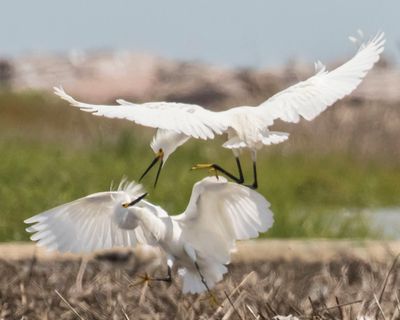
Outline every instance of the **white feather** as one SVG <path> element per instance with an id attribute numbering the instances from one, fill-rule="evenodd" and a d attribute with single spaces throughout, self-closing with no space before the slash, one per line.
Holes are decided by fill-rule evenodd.
<path id="1" fill-rule="evenodd" d="M 361 82 L 368 72 L 379 59 L 380 55 L 383 51 L 385 42 L 384 33 L 380 33 L 371 40 L 365 44 L 360 45 L 360 49 L 354 57 L 339 67 L 329 72 L 325 70 L 321 63 L 318 64 L 317 74 L 312 77 L 289 88 L 273 96 L 256 109 L 257 114 L 270 120 L 280 119 L 287 122 L 298 122 L 302 116 L 305 120 L 312 120 L 327 108 L 338 100 L 351 93 Z"/>
<path id="2" fill-rule="evenodd" d="M 143 192 L 141 186 L 125 181 L 120 184 L 120 190 L 93 194 L 47 211 L 25 220 L 25 223 L 32 224 L 26 231 L 33 233 L 31 239 L 51 250 L 58 250 L 64 252 L 87 252 L 119 246 L 134 246 L 138 242 L 157 246 L 164 250 L 169 258 L 168 265 L 172 265 L 173 258 L 181 269 L 179 273 L 183 278 L 183 292 L 199 293 L 205 291 L 206 287 L 201 280 L 200 272 L 210 289 L 222 279 L 227 270 L 225 265 L 229 263 L 231 253 L 235 248 L 235 241 L 257 237 L 259 233 L 267 230 L 273 225 L 273 218 L 269 203 L 259 193 L 244 186 L 228 182 L 223 178 L 208 177 L 195 184 L 189 203 L 185 212 L 177 216 L 170 216 L 161 208 L 143 200 L 132 207 L 124 208 L 122 204 L 138 198 Z M 196 263 L 200 270 L 199 274 Z"/>
<path id="3" fill-rule="evenodd" d="M 89 112 L 95 115 L 111 118 L 126 119 L 141 125 L 168 130 L 183 134 L 190 137 L 205 139 L 214 138 L 214 133 L 219 134 L 226 130 L 226 127 L 214 113 L 203 108 L 197 105 L 171 102 L 150 102 L 142 104 L 130 103 L 121 99 L 117 99 L 118 105 L 97 105 L 80 102 L 76 100 L 65 92 L 62 88 L 54 87 L 54 93 L 74 106 L 84 111 Z"/>
<path id="4" fill-rule="evenodd" d="M 128 203 L 144 193 L 141 185 L 123 180 L 120 185 L 117 191 L 101 192 L 93 194 L 87 196 L 63 205 L 51 209 L 25 220 L 24 222 L 31 225 L 26 230 L 32 233 L 31 240 L 37 241 L 38 245 L 46 247 L 51 250 L 58 250 L 64 252 L 82 253 L 115 247 L 134 246 L 138 242 L 145 242 L 144 238 L 140 236 L 141 232 L 137 222 L 132 221 L 133 217 L 129 215 L 129 211 L 121 206 L 124 203 Z M 164 210 L 145 201 L 140 202 L 154 214 L 162 216 L 167 216 Z M 117 219 L 114 215 L 119 214 Z"/>
<path id="5" fill-rule="evenodd" d="M 273 213 L 269 210 L 270 205 L 266 199 L 255 191 L 237 184 L 228 182 L 223 178 L 208 177 L 195 184 L 187 209 L 181 215 L 172 217 L 180 226 L 182 231 L 181 236 L 182 240 L 193 248 L 197 256 L 197 261 L 209 287 L 213 287 L 221 279 L 226 270 L 224 265 L 230 263 L 230 256 L 235 247 L 236 240 L 243 240 L 257 237 L 259 233 L 267 231 L 273 225 Z M 183 278 L 185 291 L 195 293 L 205 289 L 201 283 L 195 268 L 185 267 L 188 269 Z"/>
<path id="6" fill-rule="evenodd" d="M 62 88 L 54 88 L 55 94 L 67 101 L 72 105 L 95 115 L 129 120 L 141 125 L 158 128 L 151 144 L 153 151 L 158 153 L 160 149 L 164 152 L 164 164 L 170 154 L 190 138 L 211 139 L 217 134 L 228 133 L 228 141 L 224 143 L 223 147 L 232 149 L 236 157 L 239 149 L 248 148 L 254 153 L 253 160 L 256 160 L 256 151 L 265 145 L 280 143 L 287 139 L 287 134 L 270 134 L 268 128 L 278 119 L 287 122 L 297 123 L 302 118 L 310 121 L 336 102 L 355 90 L 379 58 L 384 49 L 385 40 L 384 33 L 379 33 L 367 43 L 362 43 L 354 57 L 339 67 L 331 71 L 327 71 L 325 66 L 318 60 L 315 64 L 315 75 L 276 94 L 257 107 L 242 106 L 219 112 L 207 110 L 197 105 L 167 102 L 152 102 L 141 104 L 137 104 L 118 99 L 119 105 L 110 106 L 89 104 L 80 102 L 65 93 Z M 358 30 L 358 34 L 362 39 L 364 34 Z M 353 41 L 359 41 L 354 37 L 349 38 Z"/>

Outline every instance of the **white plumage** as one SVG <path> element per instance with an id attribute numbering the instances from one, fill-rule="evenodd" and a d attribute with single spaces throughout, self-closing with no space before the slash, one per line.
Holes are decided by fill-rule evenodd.
<path id="1" fill-rule="evenodd" d="M 369 71 L 379 59 L 380 55 L 383 51 L 385 42 L 384 33 L 380 33 L 366 43 L 361 45 L 358 51 L 354 57 L 339 67 L 329 72 L 321 62 L 316 62 L 316 74 L 305 81 L 300 82 L 284 90 L 273 96 L 259 106 L 257 114 L 273 120 L 278 119 L 288 122 L 298 122 L 301 116 L 308 121 L 312 120 L 327 108 L 340 99 L 351 93 L 358 86 Z"/>
<path id="2" fill-rule="evenodd" d="M 226 111 L 218 112 L 209 111 L 197 105 L 166 102 L 154 102 L 139 104 L 118 100 L 119 105 L 113 106 L 95 105 L 79 102 L 68 95 L 61 89 L 55 87 L 55 93 L 80 109 L 98 115 L 113 118 L 127 119 L 139 124 L 156 128 L 163 131 L 153 139 L 154 151 L 158 156 L 162 153 L 164 157 L 164 163 L 167 157 L 190 138 L 213 139 L 215 134 L 227 133 L 228 139 L 222 146 L 232 150 L 238 160 L 241 149 L 250 149 L 255 167 L 256 155 L 257 151 L 265 145 L 280 143 L 288 139 L 288 134 L 281 132 L 272 132 L 268 128 L 278 119 L 288 122 L 296 123 L 302 118 L 310 121 L 338 100 L 351 93 L 360 83 L 379 58 L 384 49 L 384 33 L 380 33 L 366 43 L 362 44 L 353 58 L 329 73 L 320 61 L 315 64 L 316 74 L 308 79 L 298 83 L 276 94 L 257 107 L 243 106 L 233 108 Z M 241 167 L 237 159 L 240 173 Z M 161 141 L 158 137 L 164 137 Z M 240 178 L 236 181 L 242 182 Z"/>
<path id="3" fill-rule="evenodd" d="M 237 107 L 220 113 L 226 118 L 226 122 L 229 126 L 228 131 L 232 130 L 232 136 L 240 140 L 248 147 L 252 149 L 257 149 L 257 144 L 262 143 L 263 137 L 273 134 L 268 129 L 274 122 L 274 120 L 279 119 L 283 121 L 297 123 L 301 117 L 308 121 L 312 120 L 327 108 L 338 100 L 351 93 L 361 82 L 368 72 L 379 59 L 380 55 L 383 52 L 385 40 L 382 32 L 366 43 L 361 45 L 359 50 L 354 57 L 342 65 L 330 72 L 327 71 L 325 66 L 320 62 L 316 62 L 316 74 L 308 79 L 298 83 L 276 94 L 255 108 L 253 107 Z M 224 146 L 229 148 L 229 144 Z"/>
<path id="4" fill-rule="evenodd" d="M 143 200 L 130 207 L 126 208 L 122 205 L 131 202 L 143 194 L 141 186 L 133 183 L 123 183 L 117 191 L 96 193 L 41 213 L 26 220 L 25 223 L 32 224 L 26 231 L 34 233 L 31 238 L 41 246 L 64 252 L 89 252 L 112 247 L 131 246 L 141 243 L 158 246 L 166 252 L 169 261 L 175 261 L 181 269 L 179 273 L 183 278 L 183 292 L 200 293 L 207 289 L 201 279 L 201 273 L 209 289 L 222 279 L 227 270 L 225 265 L 229 263 L 231 253 L 235 248 L 235 241 L 257 237 L 259 233 L 267 231 L 273 225 L 273 217 L 268 201 L 258 193 L 246 187 L 220 179 L 208 177 L 194 185 L 188 206 L 182 214 L 175 216 L 170 216 L 160 207 Z M 200 272 L 196 268 L 197 263 Z"/>

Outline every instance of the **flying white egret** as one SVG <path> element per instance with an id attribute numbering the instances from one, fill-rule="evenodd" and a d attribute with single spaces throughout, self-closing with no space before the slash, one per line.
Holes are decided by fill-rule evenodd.
<path id="1" fill-rule="evenodd" d="M 170 216 L 160 207 L 143 200 L 146 195 L 141 185 L 133 183 L 121 183 L 117 191 L 96 193 L 49 210 L 28 219 L 24 223 L 33 224 L 25 230 L 34 233 L 30 238 L 39 245 L 52 250 L 80 253 L 115 247 L 132 246 L 141 243 L 160 247 L 167 254 L 168 277 L 154 280 L 171 281 L 171 266 L 175 262 L 180 269 L 179 273 L 183 278 L 183 292 L 198 293 L 208 290 L 221 280 L 226 272 L 231 253 L 235 248 L 235 241 L 258 237 L 259 232 L 266 232 L 273 225 L 273 215 L 269 208 L 270 204 L 264 197 L 255 191 L 235 183 L 228 182 L 223 178 L 207 177 L 194 185 L 189 203 L 185 211 L 180 215 Z"/>
<path id="2" fill-rule="evenodd" d="M 385 42 L 384 33 L 380 33 L 366 43 L 361 45 L 354 57 L 329 73 L 320 61 L 315 64 L 316 74 L 304 81 L 298 83 L 276 94 L 256 107 L 242 106 L 219 112 L 214 112 L 195 105 L 166 102 L 154 102 L 139 104 L 118 100 L 119 105 L 113 106 L 88 104 L 77 101 L 67 94 L 60 88 L 55 88 L 55 93 L 68 102 L 84 111 L 90 112 L 96 115 L 130 120 L 142 125 L 158 128 L 151 146 L 156 154 L 156 158 L 144 173 L 142 177 L 154 166 L 158 159 L 166 161 L 168 156 L 191 137 L 204 139 L 213 138 L 215 134 L 227 133 L 228 139 L 222 146 L 233 151 L 238 168 L 239 178 L 215 164 L 200 164 L 193 167 L 194 169 L 203 168 L 208 168 L 220 171 L 239 183 L 243 183 L 244 179 L 239 159 L 240 151 L 244 149 L 249 149 L 252 155 L 254 180 L 252 187 L 257 188 L 256 153 L 262 146 L 283 142 L 288 138 L 288 133 L 271 131 L 267 129 L 278 119 L 288 122 L 297 123 L 302 118 L 310 121 L 338 100 L 351 93 L 361 82 L 368 72 L 379 59 L 380 55 L 383 51 Z M 157 179 L 162 166 L 162 161 L 157 175 Z"/>

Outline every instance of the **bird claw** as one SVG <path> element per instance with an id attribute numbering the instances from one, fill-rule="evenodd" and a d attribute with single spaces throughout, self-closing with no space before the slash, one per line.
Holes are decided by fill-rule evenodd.
<path id="1" fill-rule="evenodd" d="M 172 279 L 169 273 L 168 277 L 159 278 L 157 277 L 153 277 L 149 276 L 147 272 L 143 275 L 139 275 L 136 277 L 141 278 L 134 283 L 129 286 L 132 287 L 143 285 L 142 284 L 151 288 L 150 282 L 154 281 L 167 282 L 171 282 L 172 280 Z"/>
<path id="2" fill-rule="evenodd" d="M 136 277 L 140 278 L 134 283 L 129 286 L 131 287 L 135 287 L 143 285 L 151 287 L 150 282 L 154 280 L 154 278 L 150 277 L 147 272 L 143 275 L 139 275 Z"/>
<path id="3" fill-rule="evenodd" d="M 193 166 L 192 166 L 191 170 L 204 169 L 209 169 L 209 172 L 214 174 L 217 179 L 219 179 L 218 171 L 215 166 L 214 164 L 197 164 Z"/>
<path id="4" fill-rule="evenodd" d="M 197 164 L 193 166 L 192 166 L 191 170 L 202 169 L 212 169 L 214 165 L 212 164 Z"/>
<path id="5" fill-rule="evenodd" d="M 211 306 L 215 307 L 220 306 L 220 304 L 216 296 L 212 293 L 210 293 L 209 296 L 209 302 Z"/>
<path id="6" fill-rule="evenodd" d="M 217 180 L 219 180 L 218 170 L 213 167 L 214 168 L 210 168 L 209 171 L 209 172 L 214 174 Z"/>
<path id="7" fill-rule="evenodd" d="M 220 302 L 219 304 L 217 297 L 210 291 L 206 294 L 208 295 L 204 298 L 200 300 L 203 301 L 208 301 L 209 304 L 213 307 L 215 307 L 220 306 Z"/>

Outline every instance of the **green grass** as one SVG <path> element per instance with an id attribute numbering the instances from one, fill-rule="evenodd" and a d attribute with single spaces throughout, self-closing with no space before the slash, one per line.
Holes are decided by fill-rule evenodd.
<path id="1" fill-rule="evenodd" d="M 23 219 L 55 206 L 95 192 L 109 190 L 112 180 L 116 186 L 124 175 L 129 179 L 137 179 L 154 156 L 148 145 L 152 130 L 143 130 L 126 122 L 102 119 L 71 109 L 53 99 L 32 93 L 24 95 L 0 94 L 0 241 L 27 240 L 28 236 L 24 230 Z M 357 212 L 364 208 L 395 206 L 400 205 L 400 166 L 381 161 L 356 159 L 344 154 L 332 154 L 322 155 L 315 152 L 307 154 L 283 153 L 281 147 L 275 146 L 261 152 L 258 163 L 260 186 L 259 190 L 271 203 L 276 223 L 266 236 L 273 237 L 348 237 L 359 238 L 376 235 Z M 224 141 L 220 138 L 211 142 L 191 140 L 170 157 L 163 170 L 156 191 L 152 187 L 155 171 L 143 181 L 150 194 L 149 199 L 163 206 L 171 213 L 180 213 L 186 206 L 194 183 L 206 175 L 206 171 L 190 171 L 191 164 L 214 161 L 229 170 L 236 171 L 234 160 L 230 152 L 219 147 Z M 244 154 L 242 158 L 246 176 L 251 181 L 250 155 Z M 350 208 L 354 213 L 347 215 L 340 214 L 343 208 Z"/>
<path id="2" fill-rule="evenodd" d="M 260 191 L 271 202 L 276 222 L 269 235 L 276 237 L 365 237 L 368 233 L 368 229 L 357 214 L 346 218 L 337 216 L 341 208 L 360 208 L 398 205 L 400 173 L 400 168 L 385 168 L 371 164 L 361 164 L 342 156 L 307 157 L 303 155 L 283 156 L 279 154 L 265 154 L 259 160 L 260 180 Z M 152 158 L 152 153 L 148 148 L 138 147 L 133 135 L 129 141 L 124 135 L 120 144 L 96 145 L 89 149 L 68 150 L 59 145 L 27 143 L 12 141 L 0 145 L 2 160 L 0 164 L 0 176 L 2 183 L 0 187 L 0 212 L 2 216 L 0 227 L 0 240 L 27 240 L 22 220 L 34 214 L 93 192 L 108 190 L 112 180 L 116 185 L 123 176 L 132 179 L 137 179 Z M 154 175 L 146 178 L 145 184 L 150 193 L 150 200 L 159 203 L 172 213 L 178 213 L 184 209 L 188 201 L 193 183 L 202 178 L 206 172 L 193 172 L 189 170 L 191 164 L 212 158 L 205 156 L 197 156 L 205 149 L 209 151 L 219 146 L 201 146 L 194 142 L 183 147 L 169 159 L 162 173 L 157 189 L 153 190 L 152 186 Z M 219 152 L 214 156 L 222 163 L 228 163 L 227 168 L 234 170 L 234 163 L 228 152 Z M 247 177 L 251 176 L 247 170 Z"/>

